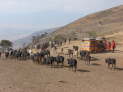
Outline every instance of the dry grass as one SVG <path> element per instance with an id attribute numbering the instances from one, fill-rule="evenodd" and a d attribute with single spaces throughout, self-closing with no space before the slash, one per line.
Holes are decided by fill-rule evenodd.
<path id="1" fill-rule="evenodd" d="M 92 32 L 96 33 L 97 36 L 106 36 L 108 33 L 108 35 L 113 34 L 117 32 L 122 32 L 123 28 L 123 21 L 122 23 L 123 19 L 123 14 L 122 9 L 123 11 L 123 5 L 121 5 L 121 6 L 113 8 L 103 11 L 93 14 L 87 16 L 83 18 L 81 18 L 65 26 L 60 28 L 54 32 L 50 34 L 50 37 L 55 37 L 57 35 L 61 35 L 67 38 L 75 38 L 75 37 L 79 39 L 82 39 L 84 37 L 88 37 L 90 32 Z"/>

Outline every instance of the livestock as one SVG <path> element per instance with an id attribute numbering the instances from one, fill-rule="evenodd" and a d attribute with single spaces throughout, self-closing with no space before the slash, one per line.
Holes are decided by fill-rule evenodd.
<path id="1" fill-rule="evenodd" d="M 81 59 L 83 59 L 85 62 L 85 64 L 89 65 L 91 60 L 90 52 L 88 51 L 80 51 L 80 55 Z"/>
<path id="2" fill-rule="evenodd" d="M 50 56 L 50 50 L 46 50 L 42 51 L 44 54 L 45 55 Z"/>
<path id="3" fill-rule="evenodd" d="M 42 64 L 43 60 L 45 56 L 45 53 L 43 52 L 39 52 L 41 53 L 37 53 L 37 60 L 38 64 Z"/>
<path id="4" fill-rule="evenodd" d="M 35 53 L 37 54 L 32 55 L 32 60 L 37 63 L 39 64 L 43 64 L 43 59 L 44 61 L 45 56 L 50 57 L 50 51 L 48 50 L 44 50 L 39 53 Z"/>
<path id="5" fill-rule="evenodd" d="M 106 64 L 108 64 L 108 68 L 115 69 L 116 67 L 116 59 L 114 58 L 106 58 L 105 61 Z M 110 66 L 111 64 L 111 68 Z"/>
<path id="6" fill-rule="evenodd" d="M 73 46 L 73 49 L 76 51 L 80 50 L 79 49 L 79 47 L 77 46 Z"/>
<path id="7" fill-rule="evenodd" d="M 68 54 L 70 58 L 72 56 L 73 58 L 73 50 L 69 49 L 68 50 Z"/>
<path id="8" fill-rule="evenodd" d="M 53 65 L 55 61 L 55 57 L 51 56 L 49 57 L 45 57 L 43 61 L 43 64 L 45 64 L 53 66 Z"/>
<path id="9" fill-rule="evenodd" d="M 12 50 L 8 52 L 8 57 L 12 59 L 23 60 L 31 59 L 30 58 L 30 54 L 25 50 Z"/>
<path id="10" fill-rule="evenodd" d="M 73 71 L 73 67 L 76 73 L 77 67 L 77 60 L 72 58 L 68 59 L 67 59 L 70 69 L 71 67 Z"/>
<path id="11" fill-rule="evenodd" d="M 80 51 L 80 55 L 81 59 L 85 59 L 87 54 L 87 51 L 82 51 L 84 50 Z"/>
<path id="12" fill-rule="evenodd" d="M 91 57 L 89 53 L 87 53 L 85 57 L 85 64 L 89 65 L 91 60 Z"/>
<path id="13" fill-rule="evenodd" d="M 9 52 L 5 52 L 5 58 L 7 59 L 9 56 Z"/>
<path id="14" fill-rule="evenodd" d="M 38 63 L 38 57 L 37 53 L 32 55 L 31 54 L 31 58 L 34 63 Z"/>
<path id="15" fill-rule="evenodd" d="M 61 63 L 63 67 L 64 65 L 64 57 L 63 56 L 59 56 L 59 55 L 55 57 L 55 61 L 59 67 L 60 62 Z"/>
<path id="16" fill-rule="evenodd" d="M 77 52 L 76 55 L 78 58 L 78 53 L 79 47 L 77 46 L 73 46 L 73 49 Z"/>

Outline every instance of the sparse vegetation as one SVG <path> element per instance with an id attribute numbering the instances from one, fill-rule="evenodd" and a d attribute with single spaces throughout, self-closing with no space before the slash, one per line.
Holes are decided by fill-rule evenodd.
<path id="1" fill-rule="evenodd" d="M 57 35 L 52 39 L 55 41 L 62 41 L 66 39 L 64 35 Z"/>
<path id="2" fill-rule="evenodd" d="M 48 39 L 50 41 L 55 41 L 53 40 L 60 41 L 61 41 L 65 39 L 69 39 L 69 38 L 73 40 L 75 39 L 73 38 L 78 38 L 76 39 L 81 40 L 82 38 L 91 37 L 103 37 L 101 36 L 105 37 L 105 36 L 113 34 L 117 32 L 121 32 L 123 28 L 121 25 L 123 24 L 122 20 L 121 19 L 123 18 L 122 14 L 123 16 L 121 9 L 122 11 L 122 7 L 117 7 L 103 11 L 93 14 L 87 16 L 83 18 L 81 18 L 63 27 L 59 28 L 54 32 L 45 36 L 42 40 L 44 40 Z M 119 37 L 116 38 L 120 39 Z"/>
<path id="3" fill-rule="evenodd" d="M 91 32 L 88 32 L 89 37 L 95 37 L 93 38 L 97 37 L 97 32 L 93 31 L 89 31 Z"/>
<path id="4" fill-rule="evenodd" d="M 2 48 L 7 48 L 12 47 L 13 43 L 11 41 L 7 40 L 1 40 L 0 45 Z"/>

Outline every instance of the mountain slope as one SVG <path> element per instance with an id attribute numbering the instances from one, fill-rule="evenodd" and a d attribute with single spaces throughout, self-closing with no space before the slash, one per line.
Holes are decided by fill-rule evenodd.
<path id="1" fill-rule="evenodd" d="M 59 39 L 60 40 L 66 38 L 68 39 L 69 38 L 73 39 L 76 38 L 80 40 L 81 40 L 86 37 L 105 37 L 109 39 L 114 39 L 118 42 L 117 43 L 123 44 L 123 37 L 122 39 L 123 35 L 123 5 L 116 7 L 106 10 L 92 14 L 89 15 L 72 22 L 73 23 L 71 23 L 67 25 L 57 29 L 57 30 L 51 33 L 44 38 L 42 40 L 40 37 L 40 42 L 39 42 L 35 44 L 39 44 L 43 42 L 41 41 L 57 40 Z M 32 45 L 34 45 L 33 43 Z"/>
<path id="2" fill-rule="evenodd" d="M 18 48 L 23 46 L 24 44 L 27 45 L 32 42 L 32 37 L 34 36 L 38 36 L 45 33 L 46 31 L 46 33 L 50 33 L 56 30 L 58 28 L 51 28 L 53 29 L 48 29 L 35 32 L 28 36 L 21 39 L 16 40 L 14 43 L 14 48 Z"/>
<path id="3" fill-rule="evenodd" d="M 62 35 L 67 38 L 75 38 L 75 37 L 79 39 L 84 38 L 82 37 L 97 36 L 105 36 L 109 34 L 112 34 L 117 32 L 121 32 L 123 29 L 123 5 L 120 6 L 103 11 L 99 12 L 98 12 L 94 14 L 89 15 L 83 18 L 81 18 L 61 28 L 51 34 L 53 36 L 58 35 Z"/>

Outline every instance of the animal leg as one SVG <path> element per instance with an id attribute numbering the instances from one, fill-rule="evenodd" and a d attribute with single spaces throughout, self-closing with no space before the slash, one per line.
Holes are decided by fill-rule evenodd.
<path id="1" fill-rule="evenodd" d="M 77 66 L 75 66 L 75 73 L 77 70 Z"/>

